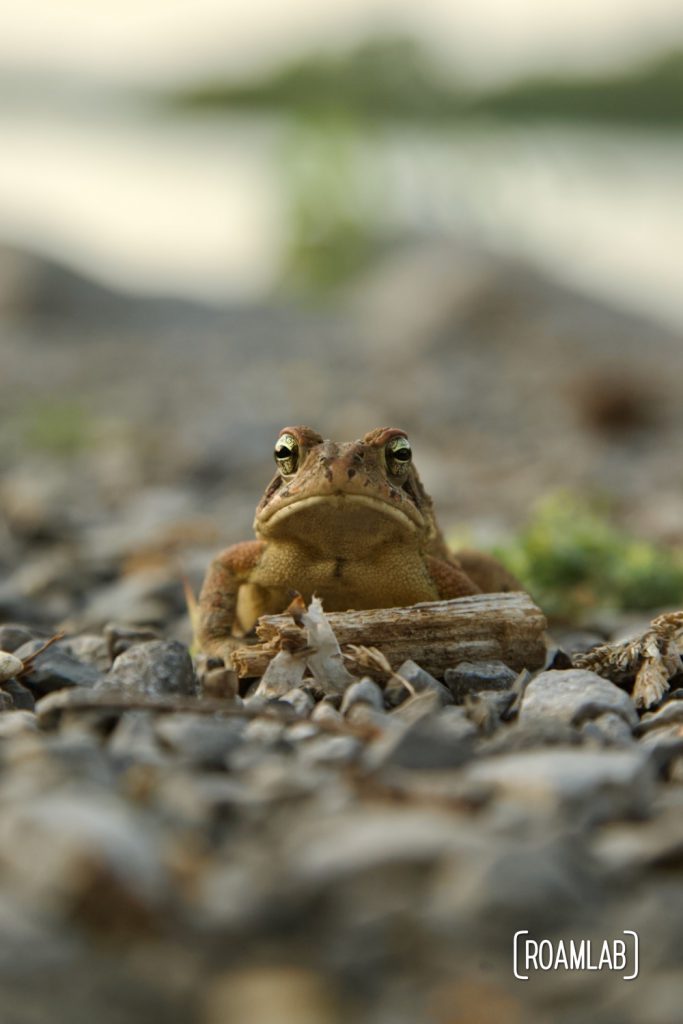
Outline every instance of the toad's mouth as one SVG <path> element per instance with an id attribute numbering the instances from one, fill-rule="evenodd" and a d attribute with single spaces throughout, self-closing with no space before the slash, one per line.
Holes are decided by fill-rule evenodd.
<path id="1" fill-rule="evenodd" d="M 415 507 L 408 503 L 403 507 L 396 506 L 383 499 L 371 496 L 343 493 L 335 495 L 327 493 L 298 499 L 294 498 L 287 504 L 274 509 L 272 513 L 262 513 L 255 527 L 261 536 L 277 533 L 290 533 L 289 528 L 294 526 L 293 519 L 297 520 L 297 529 L 316 532 L 316 527 L 347 533 L 351 531 L 364 533 L 379 529 L 380 525 L 391 522 L 399 532 L 415 532 L 423 527 L 422 517 Z"/>

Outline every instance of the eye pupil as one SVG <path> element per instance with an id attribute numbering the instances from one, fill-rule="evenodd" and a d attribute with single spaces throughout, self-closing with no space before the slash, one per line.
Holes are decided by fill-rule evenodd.
<path id="1" fill-rule="evenodd" d="M 397 460 L 406 462 L 410 460 L 411 454 L 410 449 L 406 447 L 402 447 L 395 450 L 392 454 L 393 458 L 397 459 Z"/>

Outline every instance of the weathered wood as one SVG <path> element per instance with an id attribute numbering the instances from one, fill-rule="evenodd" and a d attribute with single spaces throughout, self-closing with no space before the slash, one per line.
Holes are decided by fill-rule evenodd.
<path id="1" fill-rule="evenodd" d="M 547 625 L 543 614 L 524 591 L 475 595 L 446 601 L 428 602 L 406 607 L 330 613 L 328 619 L 343 650 L 348 645 L 360 645 L 379 648 L 395 669 L 409 657 L 438 678 L 446 669 L 464 660 L 502 660 L 515 670 L 539 668 L 544 662 L 546 649 L 544 633 Z M 240 677 L 262 675 L 269 662 L 280 648 L 296 649 L 306 645 L 306 632 L 287 615 L 263 616 L 257 624 L 257 635 L 265 642 L 233 652 L 233 664 Z"/>

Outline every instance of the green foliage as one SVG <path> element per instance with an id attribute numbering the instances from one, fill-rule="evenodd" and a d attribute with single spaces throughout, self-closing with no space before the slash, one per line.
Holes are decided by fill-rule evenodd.
<path id="1" fill-rule="evenodd" d="M 316 52 L 303 56 L 258 79 L 243 81 L 218 79 L 174 92 L 167 98 L 175 110 L 273 110 L 295 114 L 336 111 L 364 119 L 447 120 L 470 116 L 589 120 L 661 125 L 683 123 L 683 51 L 675 50 L 645 63 L 589 75 L 535 77 L 516 82 L 488 92 L 467 90 L 452 72 L 443 74 L 427 51 L 413 39 L 399 36 L 374 37 L 337 54 Z"/>
<path id="2" fill-rule="evenodd" d="M 484 96 L 474 102 L 471 109 L 505 117 L 518 118 L 564 118 L 585 121 L 597 120 L 634 123 L 671 124 L 683 122 L 683 51 L 677 51 L 661 57 L 652 62 L 606 75 L 571 79 L 552 77 L 525 80 Z"/>
<path id="3" fill-rule="evenodd" d="M 22 418 L 22 431 L 24 442 L 28 447 L 54 455 L 73 455 L 85 448 L 89 441 L 91 433 L 91 423 L 88 415 L 79 403 L 70 401 L 47 401 L 36 404 L 24 411 Z"/>
<path id="4" fill-rule="evenodd" d="M 495 553 L 530 591 L 543 609 L 553 618 L 575 620 L 590 609 L 649 610 L 662 606 L 683 604 L 683 550 L 667 550 L 629 536 L 612 525 L 598 509 L 562 493 L 547 499 L 540 505 L 534 518 L 515 540 Z"/>
<path id="5" fill-rule="evenodd" d="M 375 253 L 378 234 L 377 212 L 381 207 L 379 191 L 374 188 L 369 168 L 362 165 L 358 130 L 352 119 L 331 114 L 300 118 L 292 129 L 282 161 L 288 235 L 283 274 L 283 287 L 306 292 L 321 293 L 347 282 L 364 269 Z"/>
<path id="6" fill-rule="evenodd" d="M 284 109 L 295 112 L 342 110 L 355 116 L 418 117 L 450 112 L 458 101 L 453 87 L 435 74 L 428 57 L 418 43 L 411 39 L 398 36 L 370 38 L 349 50 L 331 54 L 313 53 L 299 58 L 257 81 L 233 83 L 218 80 L 175 94 L 173 101 L 178 107 L 203 109 L 240 108 Z"/>

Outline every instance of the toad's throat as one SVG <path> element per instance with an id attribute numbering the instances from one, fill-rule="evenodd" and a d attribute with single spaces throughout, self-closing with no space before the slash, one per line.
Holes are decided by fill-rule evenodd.
<path id="1" fill-rule="evenodd" d="M 278 508 L 270 516 L 262 514 L 257 529 L 261 536 L 290 533 L 290 528 L 299 530 L 336 529 L 344 532 L 353 531 L 371 531 L 390 524 L 399 532 L 416 532 L 423 527 L 422 518 L 418 510 L 411 505 L 404 509 L 377 497 L 345 493 L 335 495 L 328 493 L 299 499 L 293 498 L 291 502 Z"/>

